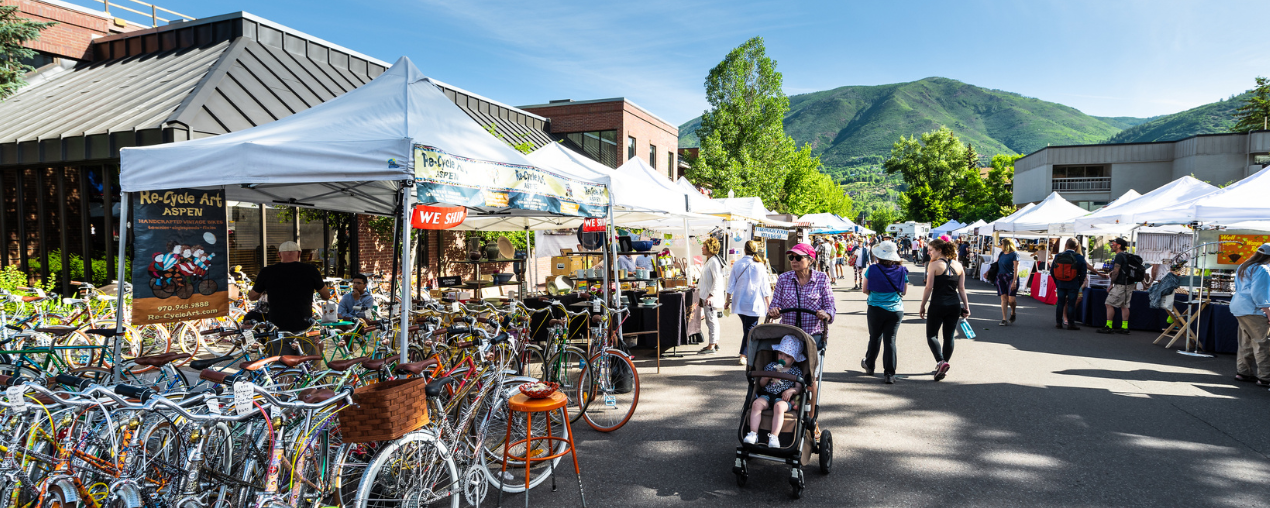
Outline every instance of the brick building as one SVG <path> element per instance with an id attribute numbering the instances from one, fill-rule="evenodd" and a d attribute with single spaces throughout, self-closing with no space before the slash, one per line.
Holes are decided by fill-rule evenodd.
<path id="1" fill-rule="evenodd" d="M 91 56 L 88 51 L 93 38 L 142 29 L 146 27 L 111 16 L 104 12 L 96 11 L 58 0 L 0 0 L 0 4 L 13 6 L 17 6 L 21 17 L 36 21 L 46 22 L 51 21 L 58 23 L 43 31 L 38 40 L 27 43 L 23 45 L 38 52 L 37 58 L 27 63 L 38 68 L 60 59 L 79 61 L 90 60 Z"/>
<path id="2" fill-rule="evenodd" d="M 523 110 L 549 118 L 551 136 L 564 139 L 571 147 L 615 169 L 636 156 L 641 158 L 672 180 L 679 177 L 678 128 L 623 97 L 582 101 L 558 100 L 539 105 L 519 106 Z"/>

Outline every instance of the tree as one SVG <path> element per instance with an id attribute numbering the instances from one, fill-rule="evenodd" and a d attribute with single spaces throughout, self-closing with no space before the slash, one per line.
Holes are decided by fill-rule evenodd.
<path id="1" fill-rule="evenodd" d="M 41 31 L 56 24 L 55 22 L 37 22 L 16 16 L 18 6 L 0 5 L 0 100 L 4 100 L 13 94 L 22 86 L 27 84 L 22 77 L 35 69 L 21 61 L 36 56 L 36 52 L 23 46 L 23 43 L 37 39 Z"/>
<path id="2" fill-rule="evenodd" d="M 869 217 L 869 228 L 879 233 L 884 233 L 888 225 L 898 222 L 901 218 L 899 213 L 893 209 L 888 207 L 881 207 L 874 210 Z"/>
<path id="3" fill-rule="evenodd" d="M 1244 104 L 1235 110 L 1234 116 L 1237 120 L 1237 124 L 1232 129 L 1236 132 L 1243 132 L 1266 129 L 1270 118 L 1270 79 L 1260 76 L 1255 78 L 1256 86 Z"/>
<path id="4" fill-rule="evenodd" d="M 908 219 L 920 222 L 942 223 L 952 216 L 958 181 L 962 179 L 966 164 L 966 148 L 947 127 L 910 137 L 902 136 L 893 146 L 891 155 L 882 165 L 888 174 L 900 174 L 908 186 L 906 193 L 909 200 L 906 210 Z"/>
<path id="5" fill-rule="evenodd" d="M 832 213 L 845 217 L 851 217 L 853 213 L 854 203 L 842 188 L 829 176 L 822 173 L 815 167 L 804 166 L 794 168 L 786 175 L 784 194 L 787 205 L 784 211 L 799 216 L 814 213 Z M 803 150 L 810 150 L 806 145 Z"/>
<path id="6" fill-rule="evenodd" d="M 766 56 L 762 37 L 755 37 L 734 49 L 717 66 L 710 70 L 705 81 L 706 97 L 712 108 L 703 113 L 699 129 L 700 147 L 698 158 L 692 162 L 687 177 L 696 184 L 710 187 L 719 195 L 726 195 L 730 190 L 738 196 L 758 196 L 768 205 L 787 212 L 796 204 L 789 201 L 786 180 L 788 174 L 795 169 L 805 177 L 807 166 L 820 171 L 819 159 L 811 156 L 809 149 L 798 150 L 795 141 L 784 133 L 782 120 L 789 107 L 789 100 L 782 90 L 782 76 L 776 69 L 776 62 Z"/>

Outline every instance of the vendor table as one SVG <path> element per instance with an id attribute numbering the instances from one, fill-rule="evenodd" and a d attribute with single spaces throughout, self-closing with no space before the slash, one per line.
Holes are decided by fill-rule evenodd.
<path id="1" fill-rule="evenodd" d="M 1198 331 L 1199 339 L 1205 351 L 1223 353 L 1234 353 L 1237 349 L 1238 325 L 1227 304 L 1221 301 L 1215 301 L 1212 305 L 1205 306 L 1199 315 L 1200 325 Z M 1150 307 L 1149 294 L 1145 291 L 1135 291 L 1131 299 L 1129 328 L 1133 330 L 1160 332 L 1167 326 L 1167 312 Z M 1106 318 L 1105 305 L 1107 290 L 1102 288 L 1085 288 L 1083 292 L 1084 296 L 1078 309 L 1085 326 L 1105 327 Z M 1175 306 L 1179 312 L 1185 311 L 1188 295 L 1178 294 L 1175 298 Z M 1118 327 L 1121 320 L 1117 317 L 1113 325 Z"/>
<path id="2" fill-rule="evenodd" d="M 1056 280 L 1047 272 L 1037 272 L 1031 279 L 1031 296 L 1035 299 L 1049 305 L 1053 305 L 1057 303 L 1057 293 Z M 1043 279 L 1045 282 L 1045 288 L 1041 288 Z"/>

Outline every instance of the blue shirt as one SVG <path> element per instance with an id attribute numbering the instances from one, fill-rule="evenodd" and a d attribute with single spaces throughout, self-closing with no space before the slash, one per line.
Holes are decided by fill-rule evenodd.
<path id="1" fill-rule="evenodd" d="M 1244 273 L 1245 277 L 1241 277 L 1237 269 L 1234 281 L 1235 293 L 1232 297 L 1229 309 L 1234 316 L 1260 315 L 1263 308 L 1270 307 L 1270 265 L 1262 264 L 1255 266 L 1250 266 Z"/>
<path id="2" fill-rule="evenodd" d="M 1057 288 L 1062 289 L 1070 290 L 1082 288 L 1088 273 L 1088 265 L 1085 257 L 1071 249 L 1069 249 L 1059 254 L 1064 254 L 1071 253 L 1075 258 L 1074 267 L 1077 273 L 1077 277 L 1070 281 L 1064 281 L 1054 278 Z M 1054 269 L 1051 265 L 1051 271 Z M 1050 263 L 1053 264 L 1053 259 Z"/>
<path id="3" fill-rule="evenodd" d="M 1015 273 L 1014 263 L 1019 260 L 1019 256 L 1017 252 L 1004 253 L 999 256 L 997 260 L 999 273 L 1006 274 L 1011 274 Z"/>
<path id="4" fill-rule="evenodd" d="M 354 297 L 354 292 L 350 290 L 342 296 L 338 308 L 338 316 L 342 319 L 355 319 L 364 317 L 364 311 L 372 308 L 375 304 L 374 299 L 370 292 L 366 291 L 360 299 Z M 361 306 L 361 310 L 354 310 L 356 306 Z"/>
<path id="5" fill-rule="evenodd" d="M 875 283 L 871 283 L 869 287 L 870 292 L 867 298 L 867 305 L 876 306 L 891 311 L 903 311 L 902 294 L 891 289 L 890 283 L 883 274 Z M 864 278 L 868 280 L 870 274 L 876 270 L 880 271 L 882 265 L 876 264 L 864 271 Z M 903 282 L 908 283 L 907 269 L 902 267 L 896 267 L 902 271 Z"/>

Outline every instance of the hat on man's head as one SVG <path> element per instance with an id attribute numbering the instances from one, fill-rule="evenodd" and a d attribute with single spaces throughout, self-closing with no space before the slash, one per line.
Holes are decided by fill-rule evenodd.
<path id="1" fill-rule="evenodd" d="M 774 351 L 782 352 L 794 358 L 795 361 L 800 362 L 807 360 L 803 353 L 803 341 L 792 335 L 785 335 L 782 339 L 781 343 L 777 346 L 773 347 Z"/>
<path id="2" fill-rule="evenodd" d="M 1270 255 L 1270 243 L 1263 243 L 1256 251 L 1261 254 Z"/>
<path id="3" fill-rule="evenodd" d="M 814 259 L 816 258 L 815 250 L 809 245 L 805 243 L 798 243 L 785 252 L 790 255 L 790 253 L 804 256 Z"/>
<path id="4" fill-rule="evenodd" d="M 278 252 L 300 252 L 301 250 L 299 246 L 296 242 L 292 241 L 288 241 L 281 243 L 278 247 Z"/>

